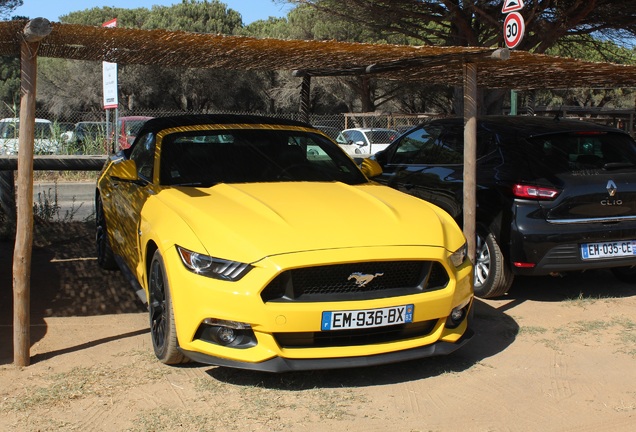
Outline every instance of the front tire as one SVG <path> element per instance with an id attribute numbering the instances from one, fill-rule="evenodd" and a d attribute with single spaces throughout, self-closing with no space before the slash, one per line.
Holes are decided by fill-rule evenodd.
<path id="1" fill-rule="evenodd" d="M 178 349 L 178 344 L 170 291 L 164 265 L 163 259 L 159 251 L 156 251 L 153 256 L 150 267 L 149 280 L 149 312 L 151 335 L 154 351 L 156 356 L 162 363 L 170 365 L 183 363 L 189 360 Z"/>
<path id="2" fill-rule="evenodd" d="M 508 292 L 513 282 L 514 276 L 506 264 L 503 254 L 492 233 L 478 233 L 476 237 L 476 249 L 474 269 L 474 291 L 475 295 L 481 298 L 488 298 L 501 296 Z"/>

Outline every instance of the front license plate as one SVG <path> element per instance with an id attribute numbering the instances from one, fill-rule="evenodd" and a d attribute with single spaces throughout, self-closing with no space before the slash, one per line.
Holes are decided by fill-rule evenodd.
<path id="1" fill-rule="evenodd" d="M 321 327 L 323 331 L 330 330 L 335 330 L 365 328 L 379 327 L 412 322 L 413 318 L 414 304 L 400 306 L 366 310 L 342 311 L 326 311 L 322 313 L 322 323 Z"/>
<path id="2" fill-rule="evenodd" d="M 581 244 L 581 255 L 583 260 L 591 259 L 636 256 L 636 240 L 626 240 L 624 241 L 604 242 Z"/>

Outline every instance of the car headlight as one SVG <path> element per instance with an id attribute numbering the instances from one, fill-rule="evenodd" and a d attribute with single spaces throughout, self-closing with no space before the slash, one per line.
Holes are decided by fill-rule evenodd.
<path id="1" fill-rule="evenodd" d="M 176 247 L 182 261 L 186 268 L 194 273 L 218 279 L 232 281 L 236 281 L 240 279 L 252 269 L 252 266 L 249 264 L 226 260 L 191 251 L 177 245 Z"/>
<path id="2" fill-rule="evenodd" d="M 458 267 L 466 260 L 468 251 L 467 248 L 467 243 L 464 243 L 460 248 L 453 253 L 451 254 L 450 259 L 454 266 Z"/>

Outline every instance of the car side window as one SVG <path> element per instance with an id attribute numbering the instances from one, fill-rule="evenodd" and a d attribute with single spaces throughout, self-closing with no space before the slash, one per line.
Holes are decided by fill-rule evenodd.
<path id="1" fill-rule="evenodd" d="M 402 138 L 396 148 L 390 162 L 396 164 L 422 164 L 439 163 L 432 161 L 436 159 L 431 157 L 436 153 L 435 147 L 438 145 L 441 132 L 441 128 L 430 126 L 427 126 L 417 129 Z"/>
<path id="2" fill-rule="evenodd" d="M 349 134 L 348 140 L 354 142 L 354 143 L 361 142 L 365 142 L 365 139 L 363 133 L 359 131 L 351 131 Z"/>
<path id="3" fill-rule="evenodd" d="M 130 159 L 135 161 L 137 168 L 137 172 L 139 177 L 150 182 L 152 179 L 154 165 L 155 151 L 155 144 L 156 142 L 154 134 L 149 133 L 141 137 L 132 150 L 130 155 Z"/>
<path id="4" fill-rule="evenodd" d="M 428 164 L 433 165 L 456 164 L 462 164 L 464 157 L 464 131 L 462 127 L 457 128 L 439 125 L 428 125 L 413 131 L 402 138 L 393 155 L 391 163 L 400 164 Z M 493 151 L 496 147 L 496 139 L 492 133 L 485 131 L 479 131 L 477 137 L 478 144 L 477 149 L 477 159 Z"/>

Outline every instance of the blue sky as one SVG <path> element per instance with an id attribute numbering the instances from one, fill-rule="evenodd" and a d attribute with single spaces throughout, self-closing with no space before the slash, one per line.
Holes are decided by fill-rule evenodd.
<path id="1" fill-rule="evenodd" d="M 105 6 L 127 8 L 136 8 L 141 7 L 150 8 L 154 5 L 168 6 L 182 2 L 180 0 L 59 0 L 23 0 L 23 5 L 15 10 L 10 16 L 17 15 L 33 18 L 41 17 L 53 21 L 59 21 L 59 17 L 70 12 Z M 256 20 L 265 19 L 271 16 L 284 17 L 290 9 L 290 5 L 282 2 L 277 2 L 270 0 L 220 0 L 230 8 L 240 13 L 244 24 L 248 24 Z"/>

